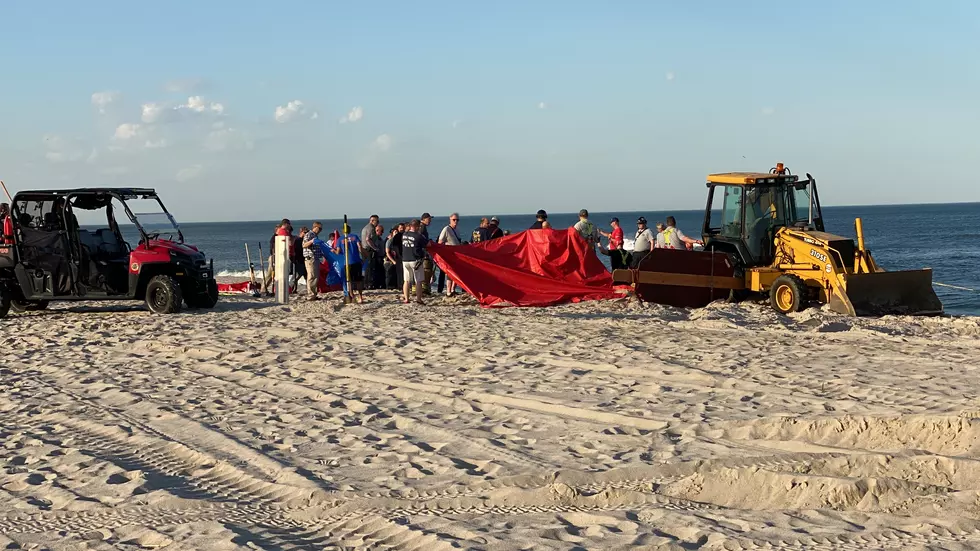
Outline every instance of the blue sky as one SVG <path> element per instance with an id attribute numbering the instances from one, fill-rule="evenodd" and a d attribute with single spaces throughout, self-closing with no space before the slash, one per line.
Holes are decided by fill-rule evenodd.
<path id="1" fill-rule="evenodd" d="M 141 185 L 157 187 L 180 220 L 214 220 L 330 217 L 371 212 L 394 215 L 423 211 L 503 214 L 536 211 L 693 209 L 703 205 L 705 173 L 732 170 L 767 170 L 778 161 L 817 177 L 827 204 L 979 201 L 978 185 L 965 176 L 980 153 L 975 129 L 980 125 L 980 3 L 788 2 L 295 2 L 283 4 L 252 2 L 25 2 L 0 2 L 1 21 L 0 176 L 14 189 L 95 185 Z"/>

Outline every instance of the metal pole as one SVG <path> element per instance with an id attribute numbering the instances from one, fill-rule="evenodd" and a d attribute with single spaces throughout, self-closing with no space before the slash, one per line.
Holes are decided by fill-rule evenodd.
<path id="1" fill-rule="evenodd" d="M 289 301 L 289 257 L 288 253 L 289 237 L 280 235 L 275 237 L 275 246 L 274 263 L 275 261 L 274 273 L 276 284 L 276 301 L 280 304 L 287 304 Z"/>
<path id="2" fill-rule="evenodd" d="M 345 291 L 345 302 L 353 302 L 351 287 L 350 267 L 349 262 L 348 237 L 349 233 L 348 218 L 346 214 L 344 216 L 343 230 L 344 234 L 344 246 L 345 268 L 345 282 L 346 286 Z"/>

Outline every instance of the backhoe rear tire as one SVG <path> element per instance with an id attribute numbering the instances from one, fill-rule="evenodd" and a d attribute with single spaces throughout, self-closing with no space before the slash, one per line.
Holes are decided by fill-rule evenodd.
<path id="1" fill-rule="evenodd" d="M 785 274 L 777 278 L 773 283 L 770 289 L 770 301 L 773 308 L 779 313 L 786 314 L 799 311 L 806 307 L 808 302 L 808 291 L 804 282 L 801 278 L 795 275 Z"/>
<path id="2" fill-rule="evenodd" d="M 147 285 L 145 295 L 146 304 L 150 311 L 159 314 L 179 313 L 183 300 L 181 287 L 176 279 L 168 275 L 157 275 L 150 279 Z"/>

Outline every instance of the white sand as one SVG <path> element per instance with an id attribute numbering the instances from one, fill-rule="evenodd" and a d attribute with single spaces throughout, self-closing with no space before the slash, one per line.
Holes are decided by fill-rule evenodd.
<path id="1" fill-rule="evenodd" d="M 398 304 L 390 293 L 362 306 L 342 306 L 337 299 L 279 307 L 260 300 L 226 297 L 213 312 L 160 317 L 141 310 L 66 305 L 4 320 L 0 376 L 0 548 L 103 549 L 604 549 L 971 549 L 980 547 L 980 401 L 977 388 L 980 319 L 849 319 L 814 309 L 786 319 L 759 305 L 713 305 L 695 312 L 619 301 L 540 309 L 482 310 L 468 298 L 436 299 L 426 308 Z"/>

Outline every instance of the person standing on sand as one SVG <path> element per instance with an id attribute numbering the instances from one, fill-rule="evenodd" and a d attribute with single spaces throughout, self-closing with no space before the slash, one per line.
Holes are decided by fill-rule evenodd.
<path id="1" fill-rule="evenodd" d="M 410 223 L 408 229 L 402 236 L 401 258 L 403 265 L 404 278 L 403 291 L 403 303 L 410 304 L 410 290 L 413 283 L 415 284 L 416 302 L 420 305 L 424 304 L 422 287 L 424 275 L 423 263 L 425 254 L 426 239 L 419 231 L 421 224 L 418 219 L 413 219 Z"/>
<path id="2" fill-rule="evenodd" d="M 363 258 L 364 274 L 369 290 L 374 288 L 374 260 L 378 253 L 375 240 L 375 229 L 379 223 L 379 216 L 375 214 L 370 216 L 368 224 L 363 227 L 360 233 L 360 240 L 364 254 Z"/>
<path id="3" fill-rule="evenodd" d="M 302 245 L 306 268 L 307 278 L 307 293 L 310 300 L 318 300 L 318 287 L 321 263 L 322 259 L 322 250 L 315 244 L 323 225 L 319 222 L 314 222 L 311 229 L 304 237 Z"/>
<path id="4" fill-rule="evenodd" d="M 423 291 L 425 295 L 431 295 L 431 284 L 434 277 L 434 264 L 428 253 L 425 253 L 423 259 L 423 268 L 424 272 L 423 281 Z M 420 223 L 418 231 L 427 243 L 429 240 L 428 228 L 432 221 L 432 215 L 425 211 L 419 219 Z"/>
<path id="5" fill-rule="evenodd" d="M 687 249 L 687 245 L 701 244 L 700 241 L 688 237 L 676 228 L 676 222 L 673 216 L 666 217 L 666 227 L 657 237 L 656 246 L 659 248 L 678 249 L 682 250 Z"/>
<path id="6" fill-rule="evenodd" d="M 362 252 L 362 244 L 358 236 L 349 232 L 345 237 L 342 236 L 335 240 L 332 246 L 334 254 L 344 256 L 347 270 L 349 272 L 350 284 L 348 291 L 350 297 L 353 297 L 355 292 L 357 293 L 357 303 L 364 303 L 363 294 L 364 280 L 361 250 Z"/>
<path id="7" fill-rule="evenodd" d="M 268 267 L 262 287 L 262 291 L 267 294 L 272 294 L 275 277 L 274 278 L 275 255 L 275 239 L 282 223 L 275 225 L 274 231 L 269 243 L 269 248 L 267 261 Z"/>
<path id="8" fill-rule="evenodd" d="M 490 220 L 488 227 L 488 239 L 494 239 L 504 237 L 504 232 L 499 227 L 499 217 L 493 216 Z"/>
<path id="9" fill-rule="evenodd" d="M 442 229 L 437 242 L 441 244 L 452 246 L 456 246 L 462 243 L 456 228 L 458 224 L 459 217 L 458 213 L 452 213 L 449 218 L 449 224 Z M 446 283 L 447 276 L 440 268 L 440 273 L 438 281 L 438 288 L 437 292 L 441 293 Z M 446 289 L 446 297 L 454 296 L 456 284 L 450 277 Z"/>
<path id="10" fill-rule="evenodd" d="M 379 224 L 375 228 L 375 233 L 372 237 L 372 242 L 375 252 L 374 256 L 373 277 L 373 281 L 368 281 L 368 285 L 373 289 L 385 289 L 385 265 L 386 255 L 385 251 L 386 239 L 384 235 L 384 227 Z"/>
<path id="11" fill-rule="evenodd" d="M 392 236 L 386 245 L 386 255 L 391 262 L 395 271 L 394 278 L 395 288 L 400 290 L 404 284 L 403 265 L 401 256 L 402 244 L 402 237 L 406 229 L 404 223 L 399 223 L 393 232 Z"/>
<path id="12" fill-rule="evenodd" d="M 472 231 L 472 242 L 474 243 L 486 241 L 488 240 L 490 235 L 489 230 L 489 221 L 486 217 L 481 218 L 479 227 Z"/>
<path id="13" fill-rule="evenodd" d="M 293 293 L 297 291 L 298 287 L 298 282 L 301 277 L 306 278 L 305 259 L 303 253 L 302 242 L 309 230 L 306 226 L 302 226 L 297 235 L 293 237 L 291 262 L 293 273 L 290 282 L 290 292 Z"/>
<path id="14" fill-rule="evenodd" d="M 649 254 L 656 239 L 656 238 L 647 226 L 647 220 L 643 217 L 639 217 L 637 221 L 637 231 L 634 240 L 634 248 L 632 254 L 632 258 L 630 267 L 634 269 L 638 268 L 640 262 Z"/>
<path id="15" fill-rule="evenodd" d="M 612 228 L 612 232 L 606 232 L 599 230 L 600 234 L 609 239 L 608 250 L 612 269 L 618 269 L 626 267 L 625 257 L 627 253 L 622 249 L 624 240 L 624 233 L 620 225 L 618 217 L 613 217 L 610 223 Z"/>
<path id="16" fill-rule="evenodd" d="M 547 220 L 547 214 L 545 210 L 542 209 L 537 211 L 536 216 L 536 222 L 531 225 L 529 229 L 544 229 L 543 225 Z"/>
<path id="17" fill-rule="evenodd" d="M 579 221 L 574 225 L 574 229 L 579 233 L 594 250 L 600 239 L 597 227 L 588 220 L 589 213 L 587 209 L 582 209 L 579 213 Z"/>

